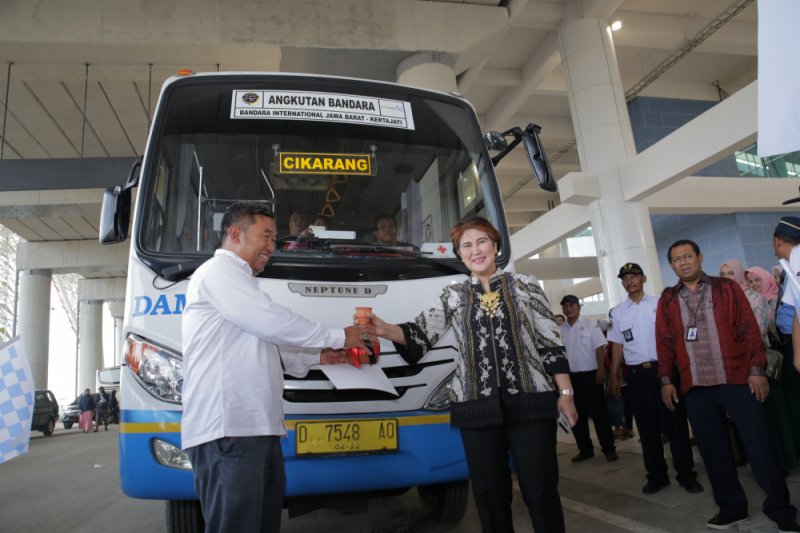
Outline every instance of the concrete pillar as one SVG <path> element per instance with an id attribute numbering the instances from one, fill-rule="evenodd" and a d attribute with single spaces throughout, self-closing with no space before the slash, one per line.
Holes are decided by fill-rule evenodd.
<path id="1" fill-rule="evenodd" d="M 86 387 L 95 392 L 96 376 L 96 370 L 103 368 L 102 335 L 102 300 L 97 300 L 80 301 L 80 321 L 79 332 L 80 346 L 79 355 L 78 390 L 83 391 Z"/>
<path id="2" fill-rule="evenodd" d="M 114 350 L 113 365 L 120 365 L 123 347 L 123 322 L 125 306 L 123 301 L 113 301 L 109 303 L 109 311 L 111 316 L 114 321 L 114 340 L 115 338 L 113 349 Z"/>
<path id="3" fill-rule="evenodd" d="M 457 91 L 457 84 L 453 58 L 447 54 L 435 52 L 427 52 L 413 55 L 402 61 L 397 68 L 398 83 L 413 86 L 445 92 Z"/>
<path id="4" fill-rule="evenodd" d="M 50 304 L 52 275 L 50 270 L 44 269 L 30 269 L 22 271 L 20 276 L 19 327 L 18 331 L 30 365 L 35 386 L 38 390 L 48 388 L 48 381 L 50 312 Z"/>
<path id="5" fill-rule="evenodd" d="M 648 207 L 640 202 L 628 202 L 624 199 L 619 165 L 636 154 L 632 132 L 610 30 L 607 22 L 599 19 L 581 19 L 568 24 L 558 34 L 563 67 L 567 81 L 567 91 L 582 169 L 598 175 L 601 197 L 589 204 L 590 219 L 597 251 L 598 263 L 603 289 L 611 307 L 628 297 L 617 278 L 618 269 L 626 262 L 635 262 L 641 265 L 648 278 L 646 292 L 658 294 L 663 286 Z"/>
<path id="6" fill-rule="evenodd" d="M 550 307 L 554 314 L 560 314 L 561 310 L 560 301 L 566 292 L 568 288 L 573 286 L 572 279 L 557 279 L 549 280 L 546 281 L 546 288 L 545 293 L 550 303 Z M 566 241 L 562 241 L 541 251 L 538 255 L 542 258 L 558 258 L 567 257 L 566 248 Z"/>

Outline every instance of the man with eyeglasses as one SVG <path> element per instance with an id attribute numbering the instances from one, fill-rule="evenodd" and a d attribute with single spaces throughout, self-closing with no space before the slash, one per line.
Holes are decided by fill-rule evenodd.
<path id="1" fill-rule="evenodd" d="M 697 244 L 689 240 L 679 240 L 670 246 L 666 256 L 679 280 L 675 286 L 664 290 L 657 308 L 656 339 L 662 402 L 672 411 L 679 401 L 683 401 L 720 511 L 706 523 L 709 528 L 719 530 L 732 528 L 749 520 L 747 498 L 738 478 L 730 446 L 725 417 L 729 414 L 742 437 L 755 478 L 767 496 L 763 504 L 764 514 L 777 523 L 779 531 L 798 532 L 800 528 L 796 521 L 797 510 L 790 504 L 788 490 L 780 467 L 763 405 L 769 392 L 769 384 L 764 374 L 766 355 L 759 329 L 745 294 L 735 281 L 709 276 L 702 271 L 703 256 Z M 682 395 L 680 399 L 672 378 L 675 362 L 679 366 Z"/>

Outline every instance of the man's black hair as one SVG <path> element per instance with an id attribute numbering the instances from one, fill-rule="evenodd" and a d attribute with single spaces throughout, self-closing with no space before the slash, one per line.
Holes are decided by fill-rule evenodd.
<path id="1" fill-rule="evenodd" d="M 274 219 L 274 214 L 271 208 L 263 202 L 253 201 L 240 201 L 232 204 L 227 208 L 223 217 L 221 228 L 222 234 L 222 241 L 226 240 L 228 229 L 232 226 L 240 224 L 246 229 L 253 223 L 255 215 L 262 215 Z"/>
<path id="2" fill-rule="evenodd" d="M 671 252 L 675 248 L 680 246 L 689 245 L 691 246 L 696 255 L 700 255 L 700 249 L 698 245 L 694 241 L 686 239 L 682 239 L 673 243 L 669 248 L 667 254 L 668 262 L 672 262 Z"/>

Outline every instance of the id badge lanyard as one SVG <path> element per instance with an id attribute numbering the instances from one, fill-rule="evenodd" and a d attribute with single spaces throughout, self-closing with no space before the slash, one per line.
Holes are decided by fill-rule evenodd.
<path id="1" fill-rule="evenodd" d="M 687 299 L 681 296 L 690 314 L 690 320 L 686 330 L 685 340 L 688 342 L 695 342 L 698 338 L 697 320 L 696 319 L 699 308 L 703 301 L 704 293 L 706 284 L 704 282 L 700 287 L 697 302 L 692 310 Z"/>

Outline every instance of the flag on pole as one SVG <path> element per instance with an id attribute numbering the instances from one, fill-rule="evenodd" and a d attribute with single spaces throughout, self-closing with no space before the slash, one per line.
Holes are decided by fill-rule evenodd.
<path id="1" fill-rule="evenodd" d="M 25 356 L 19 337 L 0 345 L 0 464 L 28 452 L 34 402 L 34 385 L 28 360 Z"/>

